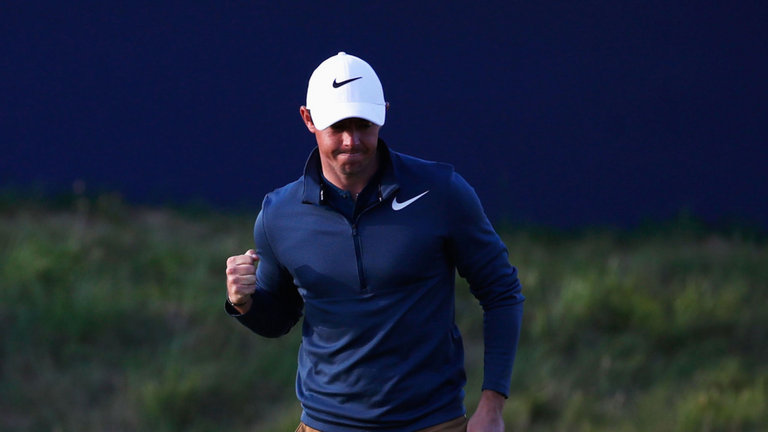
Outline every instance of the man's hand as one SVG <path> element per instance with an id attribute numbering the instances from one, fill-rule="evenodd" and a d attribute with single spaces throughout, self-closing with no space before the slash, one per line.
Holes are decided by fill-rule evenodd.
<path id="1" fill-rule="evenodd" d="M 241 314 L 245 313 L 250 309 L 252 302 L 251 294 L 255 291 L 256 282 L 255 269 L 255 262 L 258 261 L 258 257 L 253 249 L 250 249 L 242 255 L 231 256 L 227 260 L 227 266 L 226 270 L 227 280 L 227 295 L 229 300 Z"/>
<path id="2" fill-rule="evenodd" d="M 504 396 L 492 390 L 484 390 L 482 394 L 476 410 L 468 422 L 467 432 L 504 432 L 504 424 L 502 414 L 503 407 L 505 400 Z"/>

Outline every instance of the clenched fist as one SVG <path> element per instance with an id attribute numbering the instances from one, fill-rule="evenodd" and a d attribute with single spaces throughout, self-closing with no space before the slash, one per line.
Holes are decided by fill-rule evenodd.
<path id="1" fill-rule="evenodd" d="M 227 260 L 227 266 L 226 270 L 227 280 L 227 295 L 230 302 L 240 313 L 245 313 L 250 309 L 252 300 L 251 295 L 255 290 L 256 285 L 255 264 L 258 259 L 258 257 L 253 249 L 250 249 L 242 255 L 231 256 Z"/>

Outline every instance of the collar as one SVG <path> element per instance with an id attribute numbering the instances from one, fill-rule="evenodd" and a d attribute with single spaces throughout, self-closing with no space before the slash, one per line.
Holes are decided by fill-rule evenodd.
<path id="1" fill-rule="evenodd" d="M 315 147 L 309 156 L 304 168 L 303 182 L 304 186 L 302 201 L 304 203 L 318 205 L 327 200 L 326 194 L 330 192 L 327 188 L 322 179 L 322 172 L 320 158 L 318 149 Z M 372 180 L 379 179 L 378 189 L 379 201 L 386 199 L 392 195 L 399 187 L 395 158 L 392 157 L 394 152 L 391 151 L 383 140 L 380 137 L 377 144 L 377 150 L 380 164 L 381 176 L 375 175 Z"/>

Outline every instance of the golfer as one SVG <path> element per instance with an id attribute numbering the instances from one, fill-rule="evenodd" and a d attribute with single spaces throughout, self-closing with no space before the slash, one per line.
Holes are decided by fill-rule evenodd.
<path id="1" fill-rule="evenodd" d="M 286 334 L 303 317 L 296 389 L 303 411 L 297 431 L 347 432 L 356 431 L 444 431 L 503 432 L 502 408 L 508 393 L 521 322 L 523 297 L 516 268 L 510 265 L 505 247 L 489 222 L 473 189 L 450 165 L 422 160 L 397 152 L 379 137 L 387 109 L 380 80 L 367 62 L 342 52 L 322 62 L 309 78 L 306 106 L 300 106 L 300 117 L 317 142 L 299 179 L 266 195 L 254 227 L 255 249 L 227 259 L 227 312 L 257 334 L 272 338 Z M 463 404 L 465 377 L 462 339 L 454 319 L 455 271 L 459 271 L 482 306 L 484 317 L 484 377 L 480 402 L 469 421 Z"/>

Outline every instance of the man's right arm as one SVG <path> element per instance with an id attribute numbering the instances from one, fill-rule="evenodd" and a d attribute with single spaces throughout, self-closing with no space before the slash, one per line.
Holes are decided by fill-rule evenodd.
<path id="1" fill-rule="evenodd" d="M 303 301 L 286 269 L 280 265 L 269 244 L 264 227 L 264 206 L 254 226 L 254 238 L 259 251 L 249 250 L 244 254 L 231 257 L 227 259 L 227 300 L 225 307 L 228 314 L 235 317 L 244 325 L 256 333 L 265 337 L 278 337 L 287 333 L 298 321 L 302 315 Z M 258 269 L 254 264 L 259 261 Z"/>

